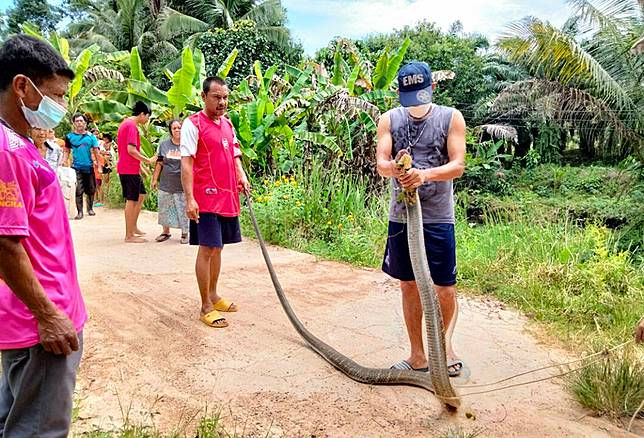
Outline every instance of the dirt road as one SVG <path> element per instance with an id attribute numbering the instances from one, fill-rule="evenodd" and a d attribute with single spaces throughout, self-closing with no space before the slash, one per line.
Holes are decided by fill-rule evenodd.
<path id="1" fill-rule="evenodd" d="M 85 331 L 86 348 L 79 381 L 80 411 L 75 431 L 117 428 L 126 416 L 134 422 L 142 421 L 168 431 L 195 424 L 190 420 L 207 406 L 210 412 L 221 410 L 226 428 L 248 437 L 404 437 L 439 436 L 451 427 L 461 427 L 463 431 L 482 430 L 482 436 L 516 437 L 588 437 L 625 436 L 615 424 L 591 417 L 577 405 L 560 382 L 548 382 L 464 399 L 465 407 L 454 415 L 447 414 L 432 394 L 411 387 L 374 387 L 355 383 L 334 370 L 303 343 L 291 327 L 278 302 L 256 243 L 250 240 L 225 248 L 221 287 L 222 294 L 238 303 L 242 311 L 229 315 L 230 328 L 210 329 L 198 321 L 198 294 L 193 271 L 195 248 L 179 244 L 177 230 L 168 243 L 124 244 L 122 240 L 122 211 L 98 209 L 98 216 L 72 222 L 81 284 L 91 317 Z M 386 367 L 406 356 L 406 342 L 397 286 L 379 271 L 353 268 L 343 264 L 320 261 L 311 256 L 279 248 L 270 249 L 276 269 L 296 312 L 314 334 L 364 365 Z M 523 318 L 492 301 L 460 299 L 461 313 L 455 336 L 456 347 L 472 370 L 471 383 L 482 383 L 565 358 L 565 354 L 540 344 L 525 331 Z M 141 225 L 151 240 L 159 233 L 155 214 L 143 212 Z M 476 417 L 466 418 L 467 411 Z"/>

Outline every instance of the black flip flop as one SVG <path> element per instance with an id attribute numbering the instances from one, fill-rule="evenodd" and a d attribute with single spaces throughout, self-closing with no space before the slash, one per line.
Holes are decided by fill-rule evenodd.
<path id="1" fill-rule="evenodd" d="M 169 240 L 171 236 L 170 234 L 162 233 L 154 240 L 157 242 L 163 242 Z"/>

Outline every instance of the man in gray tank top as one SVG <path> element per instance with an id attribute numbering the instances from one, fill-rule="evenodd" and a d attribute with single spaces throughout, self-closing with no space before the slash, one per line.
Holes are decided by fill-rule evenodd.
<path id="1" fill-rule="evenodd" d="M 412 369 L 426 371 L 428 364 L 423 345 L 422 324 L 423 311 L 410 260 L 407 236 L 405 204 L 401 194 L 403 188 L 417 188 L 421 204 L 426 252 L 430 271 L 439 300 L 445 326 L 448 367 L 451 376 L 458 376 L 464 365 L 453 349 L 451 339 L 458 312 L 456 296 L 456 261 L 454 228 L 455 218 L 452 180 L 461 176 L 464 172 L 465 154 L 465 120 L 457 109 L 432 104 L 433 89 L 431 71 L 426 63 L 414 62 L 402 66 L 398 73 L 399 97 L 402 105 L 383 114 L 378 123 L 377 170 L 381 176 L 391 178 L 392 195 L 390 204 L 388 237 L 382 268 L 384 272 L 400 281 L 404 317 L 411 346 L 411 352 L 408 358 L 391 367 L 399 369 Z M 405 149 L 413 157 L 413 168 L 405 174 L 398 171 L 393 159 L 399 151 Z"/>

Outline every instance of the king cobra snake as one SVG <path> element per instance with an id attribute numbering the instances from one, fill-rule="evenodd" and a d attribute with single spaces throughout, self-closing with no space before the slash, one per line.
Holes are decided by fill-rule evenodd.
<path id="1" fill-rule="evenodd" d="M 450 382 L 448 374 L 442 316 L 433 284 L 430 276 L 425 252 L 422 216 L 417 190 L 405 190 L 405 200 L 407 208 L 408 241 L 413 270 L 423 306 L 427 336 L 429 373 L 409 370 L 370 368 L 362 366 L 339 352 L 312 334 L 300 321 L 288 301 L 276 274 L 265 243 L 256 220 L 249 194 L 246 198 L 250 218 L 277 295 L 285 313 L 295 329 L 310 346 L 315 351 L 333 366 L 355 381 L 373 385 L 408 385 L 423 388 L 434 393 L 442 402 L 453 408 L 460 407 L 460 400 Z M 396 156 L 398 167 L 406 171 L 411 168 L 411 157 L 408 155 Z"/>

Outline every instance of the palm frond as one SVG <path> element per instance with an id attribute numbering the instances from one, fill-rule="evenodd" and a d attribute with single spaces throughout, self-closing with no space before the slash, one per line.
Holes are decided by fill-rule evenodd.
<path id="1" fill-rule="evenodd" d="M 282 26 L 286 21 L 286 11 L 282 5 L 281 0 L 266 0 L 253 7 L 245 14 L 238 19 L 249 19 L 257 23 L 258 28 L 266 26 Z"/>
<path id="2" fill-rule="evenodd" d="M 591 31 L 598 28 L 615 30 L 622 29 L 626 19 L 641 19 L 643 11 L 636 0 L 595 0 L 592 2 L 588 0 L 566 0 L 573 10 L 573 16 L 578 17 L 579 22 L 584 23 L 587 27 L 581 31 Z"/>
<path id="3" fill-rule="evenodd" d="M 614 105 L 621 109 L 635 109 L 636 105 L 627 92 L 592 55 L 585 50 L 577 41 L 550 25 L 533 18 L 529 18 L 510 25 L 506 34 L 502 36 L 498 44 L 501 49 L 507 54 L 510 60 L 524 66 L 532 76 L 541 76 L 548 80 L 556 80 L 562 84 L 585 89 L 592 92 L 609 104 Z"/>
<path id="4" fill-rule="evenodd" d="M 567 86 L 555 81 L 550 81 L 538 79 L 531 79 L 513 84 L 506 88 L 494 101 L 491 108 L 491 113 L 495 115 L 494 120 L 515 119 L 521 118 L 527 120 L 555 121 L 562 125 L 568 123 L 577 130 L 588 132 L 607 132 L 617 140 L 623 142 L 623 152 L 633 151 L 642 152 L 644 137 L 642 133 L 642 117 L 629 112 L 620 112 L 609 106 L 602 100 L 585 91 Z"/>
<path id="5" fill-rule="evenodd" d="M 189 34 L 207 31 L 210 26 L 209 24 L 199 19 L 189 15 L 184 14 L 169 7 L 165 7 L 160 14 L 160 22 L 159 33 L 162 38 L 169 39 L 175 36 L 185 34 Z"/>
<path id="6" fill-rule="evenodd" d="M 288 45 L 290 38 L 290 33 L 287 27 L 280 26 L 263 26 L 257 28 L 258 32 L 264 35 L 268 40 L 273 42 L 280 46 L 284 46 Z"/>

